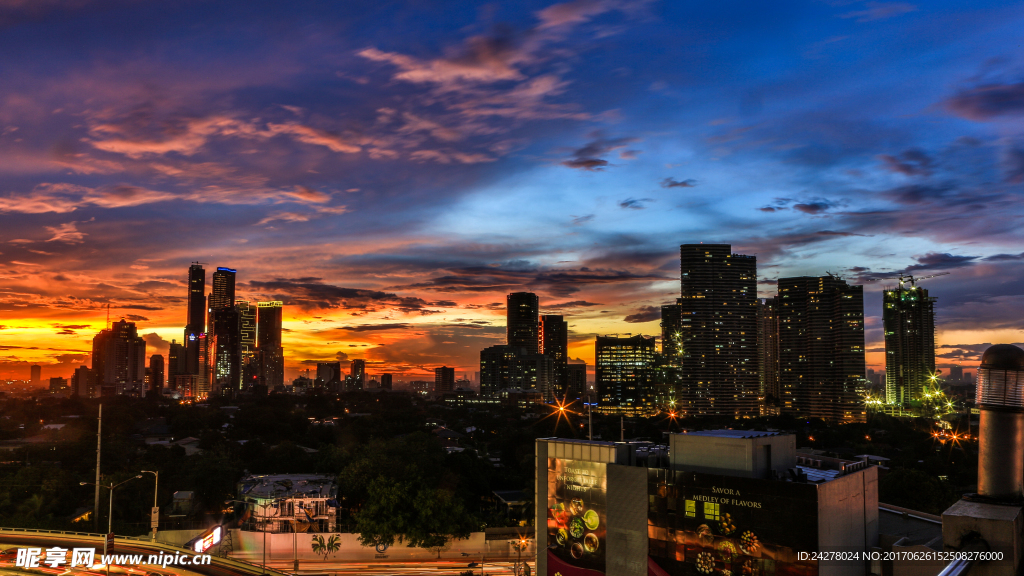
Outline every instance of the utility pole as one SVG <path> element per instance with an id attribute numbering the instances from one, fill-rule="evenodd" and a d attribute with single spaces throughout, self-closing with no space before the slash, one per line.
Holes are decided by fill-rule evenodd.
<path id="1" fill-rule="evenodd" d="M 620 416 L 620 434 L 621 434 L 620 439 L 623 443 L 625 441 L 624 436 L 624 416 Z"/>
<path id="2" fill-rule="evenodd" d="M 98 532 L 99 509 L 100 491 L 100 475 L 101 437 L 102 415 L 102 404 L 99 404 L 99 410 L 97 432 L 96 465 L 95 488 L 93 519 L 93 525 L 94 533 Z"/>
<path id="3" fill-rule="evenodd" d="M 593 442 L 593 434 L 592 413 L 592 402 L 588 404 L 588 424 L 589 440 Z"/>

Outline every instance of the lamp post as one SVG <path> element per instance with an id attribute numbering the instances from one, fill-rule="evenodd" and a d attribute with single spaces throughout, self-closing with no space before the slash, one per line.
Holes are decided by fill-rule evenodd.
<path id="1" fill-rule="evenodd" d="M 141 474 L 115 484 L 112 483 L 108 486 L 96 483 L 80 482 L 80 485 L 91 485 L 106 488 L 110 491 L 109 498 L 108 527 L 108 537 L 112 532 L 112 514 L 114 490 L 124 484 L 132 480 L 142 478 Z M 104 556 L 108 556 L 108 539 L 105 537 L 104 544 Z M 109 564 L 106 558 L 104 558 L 104 562 L 106 569 L 107 576 L 109 576 Z"/>
<path id="2" fill-rule="evenodd" d="M 159 510 L 158 509 L 158 483 L 159 471 L 150 471 L 144 470 L 140 472 L 154 474 L 155 479 L 154 490 L 154 496 L 153 509 L 151 510 L 152 540 L 155 541 L 157 536 Z M 153 514 L 156 514 L 156 520 L 153 519 Z"/>

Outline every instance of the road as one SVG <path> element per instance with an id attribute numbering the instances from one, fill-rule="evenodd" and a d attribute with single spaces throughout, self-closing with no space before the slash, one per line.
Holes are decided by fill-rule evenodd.
<path id="1" fill-rule="evenodd" d="M 422 575 L 445 576 L 458 576 L 470 570 L 477 575 L 510 576 L 514 574 L 512 562 L 487 562 L 482 566 L 469 567 L 470 561 L 437 560 L 430 561 L 371 563 L 361 562 L 302 562 L 297 573 L 291 561 L 283 562 L 269 562 L 267 566 L 271 574 L 295 574 L 299 576 L 369 575 L 416 576 Z M 258 565 L 227 566 L 215 564 L 184 567 L 176 566 L 111 566 L 110 576 L 254 576 L 263 572 Z M 56 546 L 64 548 L 82 547 L 95 548 L 98 555 L 102 554 L 102 541 L 94 537 L 65 534 L 12 534 L 0 532 L 0 549 L 9 550 L 26 547 L 45 548 Z M 54 569 L 46 566 L 26 570 L 48 576 L 106 576 L 105 571 L 96 571 L 79 567 Z M 139 554 L 147 556 L 158 552 L 144 543 L 118 540 L 114 550 L 114 554 Z M 11 552 L 0 552 L 0 574 L 25 576 L 25 569 L 14 567 L 15 555 Z M 530 572 L 535 574 L 535 566 L 530 562 Z"/>

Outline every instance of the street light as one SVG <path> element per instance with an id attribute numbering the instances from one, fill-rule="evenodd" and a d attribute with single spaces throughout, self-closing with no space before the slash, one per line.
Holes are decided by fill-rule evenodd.
<path id="1" fill-rule="evenodd" d="M 158 504 L 158 481 L 159 471 L 150 471 L 144 470 L 140 472 L 154 474 L 155 480 L 153 510 L 151 510 L 152 539 L 155 541 L 157 536 L 158 520 L 159 515 Z M 153 520 L 152 515 L 156 513 L 156 521 Z"/>
<path id="2" fill-rule="evenodd" d="M 91 485 L 106 488 L 110 491 L 108 519 L 108 537 L 105 537 L 104 542 L 104 556 L 108 556 L 108 538 L 111 533 L 112 535 L 112 514 L 114 490 L 124 484 L 132 480 L 142 478 L 141 474 L 115 484 L 112 483 L 108 486 L 100 484 L 87 482 L 80 482 L 80 485 Z M 105 557 L 103 562 L 106 566 L 106 573 L 109 576 L 109 563 Z"/>

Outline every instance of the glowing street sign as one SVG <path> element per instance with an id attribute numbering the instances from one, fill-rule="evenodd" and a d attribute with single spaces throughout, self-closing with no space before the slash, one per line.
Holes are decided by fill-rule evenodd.
<path id="1" fill-rule="evenodd" d="M 199 537 L 193 542 L 192 547 L 193 551 L 197 553 L 201 553 L 205 552 L 220 542 L 222 534 L 222 526 L 217 526 Z"/>

